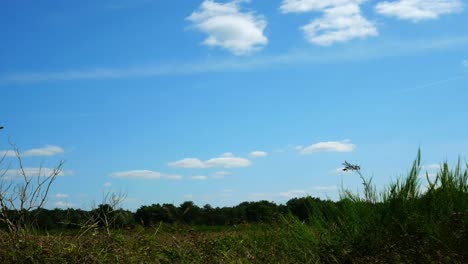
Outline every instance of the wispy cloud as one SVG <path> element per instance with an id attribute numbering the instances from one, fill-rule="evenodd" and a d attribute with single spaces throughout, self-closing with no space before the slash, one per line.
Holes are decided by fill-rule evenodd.
<path id="1" fill-rule="evenodd" d="M 463 60 L 462 62 L 462 66 L 467 67 L 468 67 L 468 60 Z"/>
<path id="2" fill-rule="evenodd" d="M 165 174 L 155 171 L 147 170 L 132 170 L 130 171 L 115 172 L 110 174 L 110 176 L 115 178 L 134 179 L 144 179 L 153 180 L 160 179 L 179 180 L 183 177 L 179 175 L 175 175 Z"/>
<path id="3" fill-rule="evenodd" d="M 213 158 L 203 161 L 197 158 L 187 158 L 180 160 L 168 163 L 168 166 L 175 168 L 200 168 L 198 169 L 219 167 L 224 168 L 232 168 L 247 167 L 252 165 L 251 161 L 247 159 L 239 157 L 235 157 L 232 153 L 224 153 L 222 156 Z"/>
<path id="4" fill-rule="evenodd" d="M 108 188 L 112 186 L 112 183 L 111 182 L 107 182 L 103 184 L 103 187 Z"/>
<path id="5" fill-rule="evenodd" d="M 200 175 L 196 175 L 198 176 L 192 176 L 191 179 L 194 180 L 203 181 L 208 179 L 208 177 L 206 176 Z"/>
<path id="6" fill-rule="evenodd" d="M 386 1 L 378 3 L 376 6 L 376 11 L 383 15 L 396 17 L 400 19 L 409 20 L 415 22 L 432 19 L 437 19 L 441 15 L 455 13 L 463 11 L 463 5 L 461 1 L 457 0 L 400 0 L 390 2 Z"/>
<path id="7" fill-rule="evenodd" d="M 72 175 L 74 171 L 68 170 L 57 171 L 57 169 L 44 167 L 43 168 L 39 167 L 26 167 L 22 169 L 10 169 L 2 172 L 2 175 L 4 172 L 4 176 L 8 178 L 14 179 L 19 176 L 23 176 L 23 172 L 27 177 L 32 177 L 39 176 L 41 177 L 46 176 L 50 176 L 56 174 L 58 175 L 56 176 L 63 176 Z"/>
<path id="8" fill-rule="evenodd" d="M 61 201 L 57 201 L 59 202 L 55 202 L 55 206 L 63 208 L 69 208 L 75 206 L 72 204 L 67 202 Z"/>
<path id="9" fill-rule="evenodd" d="M 312 187 L 312 190 L 317 191 L 328 191 L 337 190 L 339 187 L 336 185 L 329 185 L 327 186 L 316 186 Z"/>
<path id="10" fill-rule="evenodd" d="M 348 140 L 344 140 L 342 141 L 335 141 L 319 142 L 303 148 L 300 151 L 301 154 L 309 154 L 319 152 L 352 152 L 357 147 Z"/>
<path id="11" fill-rule="evenodd" d="M 249 153 L 249 156 L 255 158 L 265 157 L 268 156 L 268 153 L 264 151 L 251 151 L 253 152 Z"/>
<path id="12" fill-rule="evenodd" d="M 46 145 L 46 146 L 42 148 L 38 148 L 27 150 L 22 153 L 22 156 L 53 156 L 59 154 L 64 153 L 64 151 L 62 147 L 51 145 Z"/>
<path id="13" fill-rule="evenodd" d="M 62 193 L 58 193 L 54 196 L 57 198 L 61 198 L 61 199 L 65 198 L 69 198 L 69 194 Z"/>
<path id="14" fill-rule="evenodd" d="M 306 196 L 307 194 L 308 193 L 304 190 L 287 190 L 289 191 L 281 192 L 280 191 L 279 196 L 286 197 L 286 198 L 290 198 Z"/>
<path id="15" fill-rule="evenodd" d="M 13 150 L 1 150 L 0 153 L 0 158 L 3 157 L 14 157 L 16 156 L 16 152 Z"/>
<path id="16" fill-rule="evenodd" d="M 324 12 L 323 16 L 313 20 L 308 24 L 302 27 L 308 41 L 315 44 L 327 46 L 339 42 L 345 42 L 357 38 L 364 38 L 378 35 L 377 28 L 361 14 L 360 4 L 365 0 L 283 0 L 280 10 L 285 13 Z"/>
<path id="17" fill-rule="evenodd" d="M 439 86 L 442 84 L 443 84 L 464 79 L 468 78 L 468 74 L 464 75 L 461 75 L 448 78 L 430 82 L 428 83 L 413 87 L 403 89 L 399 90 L 396 90 L 397 93 L 401 93 L 412 92 L 429 88 Z"/>
<path id="18" fill-rule="evenodd" d="M 260 49 L 268 43 L 268 39 L 263 32 L 267 25 L 266 21 L 263 17 L 258 15 L 253 12 L 242 12 L 240 5 L 243 2 L 250 2 L 247 0 L 236 0 L 225 3 L 218 3 L 212 0 L 205 0 L 196 11 L 191 14 L 187 19 L 192 22 L 194 28 L 208 35 L 203 44 L 209 46 L 219 46 L 230 51 L 236 55 L 243 55 L 251 53 Z"/>
<path id="19" fill-rule="evenodd" d="M 231 172 L 227 171 L 218 171 L 214 173 L 213 178 L 220 179 L 221 179 L 227 176 L 232 174 Z"/>
<path id="20" fill-rule="evenodd" d="M 374 46 L 365 47 L 365 52 L 357 52 L 355 48 L 341 47 L 337 49 L 315 51 L 297 50 L 281 54 L 265 56 L 227 58 L 214 58 L 198 61 L 174 63 L 170 64 L 148 65 L 124 68 L 103 68 L 84 70 L 68 70 L 57 72 L 37 72 L 0 74 L 0 85 L 39 83 L 47 82 L 87 80 L 105 80 L 147 78 L 165 76 L 199 74 L 222 72 L 229 72 L 248 71 L 293 65 L 308 64 L 327 64 L 339 62 L 347 62 L 369 60 L 397 56 L 403 56 L 416 55 L 432 51 L 442 51 L 463 48 L 468 45 L 468 36 L 457 36 L 444 38 L 434 38 L 429 41 L 425 39 L 402 40 L 386 41 Z"/>

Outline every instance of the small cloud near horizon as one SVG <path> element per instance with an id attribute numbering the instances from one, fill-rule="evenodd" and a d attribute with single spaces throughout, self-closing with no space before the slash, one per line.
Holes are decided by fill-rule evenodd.
<path id="1" fill-rule="evenodd" d="M 253 151 L 250 153 L 249 154 L 250 157 L 255 158 L 265 157 L 268 156 L 268 153 L 264 151 L 260 151 L 256 150 L 258 151 Z"/>
<path id="2" fill-rule="evenodd" d="M 69 194 L 62 193 L 58 193 L 54 196 L 57 198 L 69 198 Z"/>
<path id="3" fill-rule="evenodd" d="M 175 180 L 179 180 L 183 177 L 179 175 L 175 175 L 165 174 L 155 171 L 147 170 L 130 170 L 132 171 L 127 171 L 117 172 L 111 173 L 110 176 L 114 178 L 135 179 L 142 179 L 153 180 L 162 179 Z"/>
<path id="4" fill-rule="evenodd" d="M 222 168 L 233 168 L 248 167 L 252 165 L 252 163 L 250 160 L 243 158 L 234 156 L 232 153 L 228 152 L 223 154 L 219 157 L 212 158 L 205 161 L 203 161 L 197 158 L 184 158 L 184 159 L 168 163 L 168 166 L 174 168 L 196 168 L 201 169 L 221 167 Z"/>
<path id="5" fill-rule="evenodd" d="M 59 201 L 55 203 L 55 206 L 63 208 L 69 208 L 74 206 L 73 204 L 62 201 Z"/>
<path id="6" fill-rule="evenodd" d="M 356 145 L 352 144 L 350 140 L 344 140 L 340 141 L 335 141 L 319 142 L 306 147 L 298 148 L 301 154 L 309 154 L 319 152 L 351 152 L 355 150 L 356 146 Z"/>
<path id="7" fill-rule="evenodd" d="M 19 151 L 19 155 L 22 157 L 27 157 L 46 156 L 53 156 L 59 154 L 65 153 L 64 149 L 58 146 L 52 145 L 47 145 L 41 148 L 34 148 L 20 152 Z M 16 157 L 17 154 L 15 150 L 1 150 L 0 153 L 0 157 Z"/>
<path id="8" fill-rule="evenodd" d="M 307 196 L 307 192 L 304 190 L 289 190 L 287 191 L 278 193 L 280 194 L 278 195 L 284 197 L 289 198 L 300 197 Z"/>

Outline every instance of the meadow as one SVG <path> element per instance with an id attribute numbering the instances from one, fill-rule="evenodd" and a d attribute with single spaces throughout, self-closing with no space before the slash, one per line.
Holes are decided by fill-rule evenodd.
<path id="1" fill-rule="evenodd" d="M 362 179 L 364 192 L 360 195 L 343 189 L 340 201 L 324 201 L 311 197 L 293 198 L 285 205 L 276 205 L 267 201 L 246 203 L 230 208 L 198 207 L 188 201 L 180 206 L 159 205 L 143 206 L 134 213 L 116 208 L 111 204 L 104 204 L 92 211 L 45 210 L 36 212 L 27 224 L 11 231 L 4 224 L 0 237 L 0 263 L 7 263 L 468 263 L 468 166 L 459 162 L 455 168 L 449 168 L 448 163 L 443 164 L 435 177 L 421 178 L 421 159 L 419 153 L 407 176 L 390 183 L 384 190 L 377 190 L 370 179 L 362 175 L 359 166 L 345 163 L 345 169 L 353 171 Z M 423 181 L 428 182 L 428 188 L 423 190 L 420 186 Z"/>

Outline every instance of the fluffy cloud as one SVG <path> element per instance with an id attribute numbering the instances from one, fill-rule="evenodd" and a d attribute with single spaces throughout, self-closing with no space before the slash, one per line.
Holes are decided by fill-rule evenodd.
<path id="1" fill-rule="evenodd" d="M 433 19 L 437 19 L 440 15 L 453 13 L 460 12 L 463 8 L 462 2 L 458 0 L 400 0 L 391 2 L 385 1 L 380 3 L 376 5 L 376 11 L 383 15 L 396 17 L 400 19 L 410 20 L 415 22 L 425 20 Z"/>
<path id="2" fill-rule="evenodd" d="M 352 144 L 349 140 L 345 140 L 343 141 L 333 141 L 321 142 L 302 148 L 300 151 L 301 154 L 309 154 L 317 152 L 352 152 L 356 147 L 356 145 Z"/>
<path id="3" fill-rule="evenodd" d="M 265 157 L 269 154 L 267 152 L 261 151 L 254 151 L 250 153 L 249 156 L 253 157 L 254 158 Z"/>
<path id="4" fill-rule="evenodd" d="M 187 158 L 177 161 L 169 163 L 168 166 L 175 168 L 211 168 L 216 167 L 229 168 L 246 167 L 251 166 L 252 162 L 247 159 L 239 157 L 235 157 L 232 153 L 225 153 L 219 157 L 213 158 L 205 161 L 195 158 Z"/>
<path id="5" fill-rule="evenodd" d="M 240 3 L 249 1 L 237 0 L 225 3 L 218 3 L 212 0 L 205 0 L 196 11 L 191 14 L 187 19 L 193 23 L 193 27 L 202 32 L 207 34 L 208 36 L 203 43 L 208 46 L 219 46 L 228 50 L 236 55 L 244 55 L 259 50 L 269 42 L 263 32 L 267 25 L 266 20 L 261 16 L 257 15 L 253 12 L 242 12 L 240 8 Z"/>
<path id="6" fill-rule="evenodd" d="M 133 170 L 131 171 L 115 172 L 111 174 L 111 177 L 117 178 L 136 179 L 164 179 L 177 180 L 182 179 L 182 176 L 178 175 L 173 175 L 163 174 L 159 172 L 155 171 L 147 170 Z"/>
<path id="7" fill-rule="evenodd" d="M 324 12 L 323 16 L 313 20 L 308 24 L 302 27 L 308 41 L 315 44 L 326 46 L 339 42 L 345 42 L 357 38 L 365 38 L 371 36 L 377 36 L 378 32 L 375 26 L 361 15 L 360 4 L 365 0 L 284 0 L 279 9 L 284 13 Z"/>

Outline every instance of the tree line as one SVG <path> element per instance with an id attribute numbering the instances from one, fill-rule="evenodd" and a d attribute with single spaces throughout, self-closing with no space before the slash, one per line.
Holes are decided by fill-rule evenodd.
<path id="1" fill-rule="evenodd" d="M 87 210 L 70 208 L 66 209 L 40 209 L 28 212 L 20 212 L 16 210 L 9 210 L 9 216 L 14 219 L 25 214 L 30 217 L 28 221 L 32 227 L 42 230 L 49 230 L 62 228 L 71 229 L 81 228 L 85 226 L 93 225 L 112 228 L 131 228 L 137 225 L 148 227 L 157 225 L 161 223 L 195 225 L 205 225 L 209 226 L 232 225 L 252 223 L 272 223 L 277 221 L 283 216 L 292 215 L 303 221 L 307 221 L 316 215 L 320 217 L 341 207 L 342 201 L 336 202 L 308 196 L 306 197 L 290 199 L 286 204 L 277 204 L 266 200 L 251 202 L 243 202 L 236 206 L 230 207 L 214 207 L 208 204 L 200 207 L 190 201 L 184 202 L 178 206 L 166 203 L 162 204 L 143 205 L 134 212 L 114 207 L 109 204 L 102 204 L 91 210 Z M 0 228 L 8 228 L 5 224 L 1 223 Z"/>

